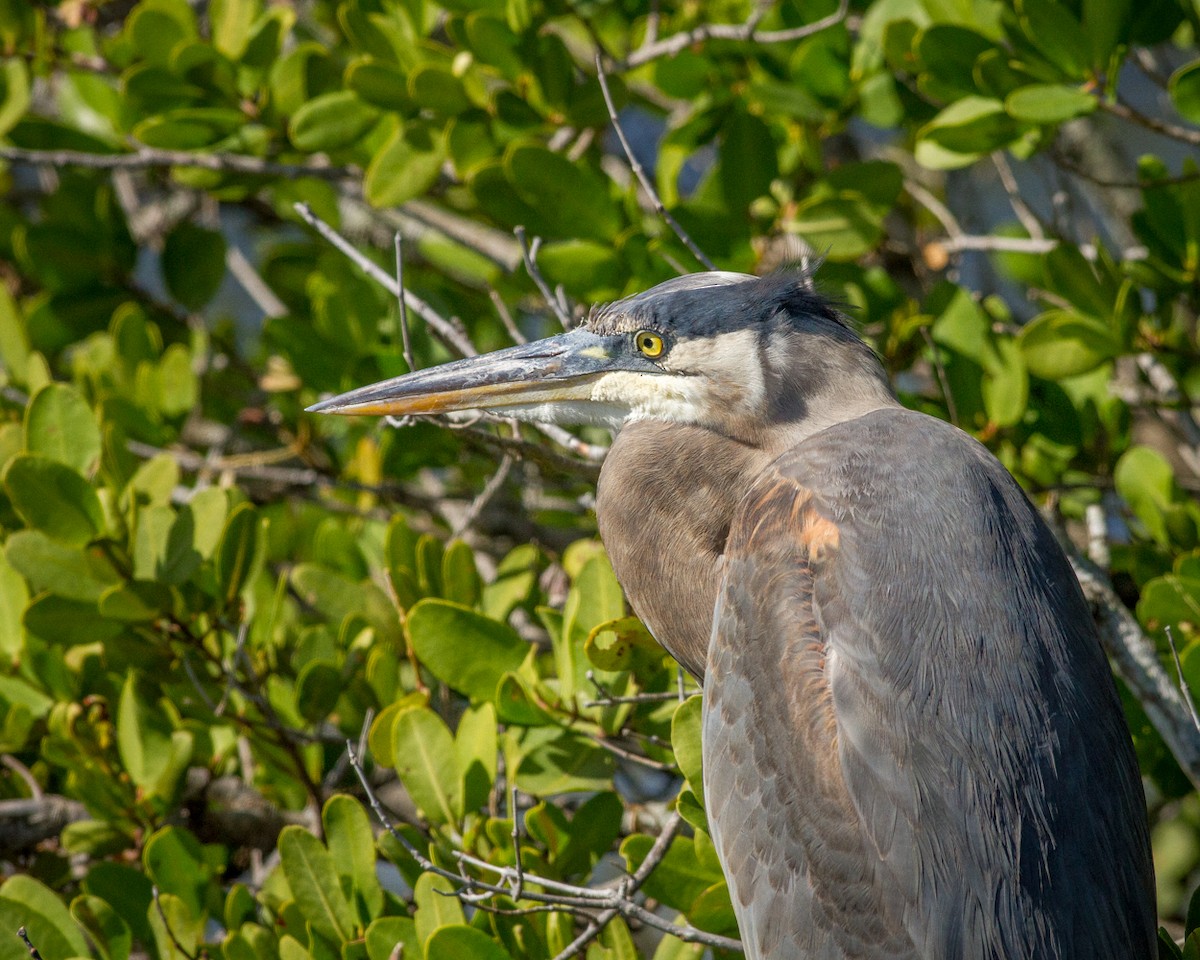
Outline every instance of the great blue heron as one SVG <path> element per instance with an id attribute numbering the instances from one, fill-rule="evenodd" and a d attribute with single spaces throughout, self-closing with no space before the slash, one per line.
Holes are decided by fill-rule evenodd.
<path id="1" fill-rule="evenodd" d="M 703 750 L 706 805 L 748 958 L 778 960 L 1148 960 L 1156 954 L 1154 888 L 1143 792 L 1122 708 L 1084 598 L 1061 548 L 1013 479 L 987 450 L 954 426 L 900 406 L 876 357 L 803 276 L 710 273 L 681 277 L 596 311 L 575 331 L 361 388 L 310 408 L 340 414 L 426 414 L 479 408 L 530 421 L 603 424 L 618 431 L 599 478 L 599 528 L 627 598 L 653 634 L 704 685 Z"/>

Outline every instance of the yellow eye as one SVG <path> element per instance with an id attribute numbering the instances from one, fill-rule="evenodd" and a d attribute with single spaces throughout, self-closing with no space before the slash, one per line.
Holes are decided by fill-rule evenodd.
<path id="1" fill-rule="evenodd" d="M 651 331 L 643 330 L 635 333 L 635 341 L 637 348 L 642 355 L 648 358 L 655 359 L 662 355 L 664 348 L 664 343 L 662 337 Z"/>

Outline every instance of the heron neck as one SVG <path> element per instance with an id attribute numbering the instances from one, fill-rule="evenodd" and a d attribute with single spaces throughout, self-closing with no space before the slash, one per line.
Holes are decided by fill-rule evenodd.
<path id="1" fill-rule="evenodd" d="M 735 509 L 752 480 L 773 459 L 773 454 L 701 428 L 646 420 L 627 424 L 618 434 L 604 464 L 598 485 L 597 508 L 599 528 L 615 571 L 633 607 L 655 638 L 698 679 L 702 680 L 720 577 L 720 563 Z"/>

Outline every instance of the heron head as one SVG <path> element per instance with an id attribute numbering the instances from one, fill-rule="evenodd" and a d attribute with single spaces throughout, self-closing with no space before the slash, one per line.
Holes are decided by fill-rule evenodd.
<path id="1" fill-rule="evenodd" d="M 887 399 L 892 395 L 877 360 L 827 300 L 814 293 L 806 275 L 793 273 L 760 278 L 739 273 L 711 272 L 678 277 L 637 295 L 592 310 L 586 322 L 569 333 L 432 368 L 353 390 L 310 407 L 310 411 L 352 415 L 422 415 L 481 409 L 526 421 L 603 425 L 615 429 L 634 420 L 653 420 L 693 424 L 753 443 L 764 429 L 815 418 L 834 422 L 840 396 L 853 408 L 862 395 Z"/>

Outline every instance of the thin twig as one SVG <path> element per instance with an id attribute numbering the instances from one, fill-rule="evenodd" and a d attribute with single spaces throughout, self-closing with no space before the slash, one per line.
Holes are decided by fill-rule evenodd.
<path id="1" fill-rule="evenodd" d="M 1003 150 L 991 153 L 991 158 L 1002 185 L 1009 199 L 1010 204 L 1019 221 L 1032 238 L 1041 239 L 1045 236 L 1042 224 L 1021 195 L 1019 185 Z"/>
<path id="2" fill-rule="evenodd" d="M 152 897 L 157 913 L 172 944 L 179 953 L 190 960 L 196 960 L 196 955 L 188 951 L 179 940 L 170 923 L 161 904 L 159 887 L 155 884 L 152 888 Z"/>
<path id="3" fill-rule="evenodd" d="M 540 237 L 536 237 L 530 242 L 527 237 L 524 226 L 519 225 L 513 229 L 522 251 L 523 262 L 527 272 L 564 329 L 569 330 L 573 325 L 569 311 L 550 288 L 537 265 L 537 254 L 541 241 Z"/>
<path id="4" fill-rule="evenodd" d="M 32 960 L 44 960 L 37 948 L 32 942 L 28 934 L 25 926 L 18 927 L 17 935 L 24 943 Z"/>
<path id="5" fill-rule="evenodd" d="M 1107 101 L 1099 97 L 1097 101 L 1100 108 L 1113 115 L 1174 140 L 1192 145 L 1200 145 L 1200 130 L 1184 127 L 1146 115 L 1126 104 L 1118 101 Z"/>
<path id="6" fill-rule="evenodd" d="M 396 272 L 395 276 L 399 314 L 398 321 L 400 330 L 403 356 L 410 372 L 414 372 L 416 368 L 410 340 L 406 298 L 402 293 L 405 289 L 404 278 L 404 263 L 402 249 L 402 234 L 398 229 L 394 235 L 395 263 Z"/>
<path id="7" fill-rule="evenodd" d="M 596 52 L 595 65 L 600 86 L 612 126 L 635 175 L 654 207 L 655 211 L 670 228 L 697 260 L 709 271 L 716 270 L 715 266 L 666 208 L 641 164 L 637 159 L 622 128 L 610 90 L 600 53 Z"/>
<path id="8" fill-rule="evenodd" d="M 520 838 L 520 820 L 517 799 L 517 788 L 514 783 L 510 789 L 509 812 L 513 822 L 511 834 L 514 850 L 514 862 L 516 875 L 513 887 L 512 898 L 515 904 L 521 900 L 524 889 L 524 874 Z"/>
<path id="9" fill-rule="evenodd" d="M 337 231 L 315 214 L 306 203 L 295 203 L 294 208 L 298 214 L 324 238 L 374 280 L 397 297 L 402 296 L 409 306 L 424 319 L 438 339 L 462 356 L 475 356 L 478 352 L 471 343 L 453 324 L 417 295 L 399 286 L 394 278 L 359 251 Z"/>
<path id="10" fill-rule="evenodd" d="M 1146 636 L 1137 620 L 1091 563 L 1072 551 L 1069 558 L 1085 595 L 1093 606 L 1102 643 L 1118 673 L 1128 685 L 1191 782 L 1200 787 L 1200 732 L 1194 725 L 1182 696 L 1162 666 L 1154 643 Z"/>
<path id="11" fill-rule="evenodd" d="M 1190 687 L 1185 678 L 1179 654 L 1173 636 L 1173 632 L 1170 625 L 1166 625 L 1164 630 L 1176 668 L 1179 687 L 1189 711 L 1193 723 L 1200 731 L 1200 718 Z"/>
<path id="12" fill-rule="evenodd" d="M 3 145 L 0 149 L 0 159 L 53 167 L 80 167 L 105 170 L 140 170 L 170 167 L 183 167 L 286 178 L 309 177 L 332 181 L 361 179 L 362 171 L 352 166 L 333 166 L 318 163 L 302 164 L 279 163 L 252 156 L 223 153 L 197 153 L 141 147 L 134 153 L 101 154 L 72 150 L 38 150 Z"/>
<path id="13" fill-rule="evenodd" d="M 368 802 L 380 823 L 423 870 L 444 878 L 454 884 L 456 894 L 475 901 L 481 893 L 511 897 L 519 881 L 521 899 L 552 906 L 556 909 L 587 916 L 590 930 L 594 924 L 596 933 L 611 919 L 619 914 L 632 917 L 688 942 L 697 942 L 723 949 L 740 949 L 739 941 L 705 932 L 688 924 L 677 924 L 658 916 L 633 900 L 633 896 L 665 855 L 683 820 L 678 812 L 673 812 L 648 854 L 634 874 L 621 879 L 614 887 L 602 888 L 582 887 L 527 873 L 523 867 L 499 866 L 457 849 L 453 855 L 462 871 L 465 865 L 496 877 L 498 882 L 489 882 L 464 872 L 456 873 L 436 865 L 397 830 L 380 803 L 366 776 L 354 744 L 346 740 L 350 762 L 364 790 Z M 602 911 L 593 918 L 586 912 L 597 909 Z"/>
<path id="14" fill-rule="evenodd" d="M 933 338 L 928 326 L 921 326 L 920 331 L 930 351 L 931 359 L 943 396 L 951 422 L 955 427 L 959 425 L 957 410 L 947 374 L 936 343 Z"/>
<path id="15" fill-rule="evenodd" d="M 498 292 L 493 288 L 489 287 L 488 293 L 505 328 L 513 342 L 517 344 L 524 344 L 529 342 L 516 325 L 511 313 Z"/>
<path id="16" fill-rule="evenodd" d="M 1188 183 L 1200 179 L 1200 171 L 1157 178 L 1148 178 L 1143 180 L 1118 179 L 1108 178 L 1093 174 L 1079 165 L 1060 151 L 1050 153 L 1052 161 L 1058 166 L 1098 187 L 1117 189 L 1141 190 Z"/>
<path id="17" fill-rule="evenodd" d="M 508 476 L 515 459 L 511 454 L 505 454 L 495 472 L 488 482 L 472 502 L 461 519 L 456 525 L 452 533 L 452 537 L 461 537 L 463 533 L 473 525 L 483 510 L 501 488 Z"/>
<path id="18" fill-rule="evenodd" d="M 738 41 L 748 41 L 758 44 L 790 43 L 810 36 L 842 22 L 846 17 L 849 5 L 847 0 L 840 0 L 838 8 L 831 14 L 802 27 L 768 31 L 758 31 L 757 27 L 763 13 L 757 9 L 743 24 L 703 24 L 691 30 L 675 34 L 662 40 L 649 40 L 618 64 L 620 69 L 629 70 L 658 58 L 676 55 L 686 49 L 701 44 L 710 39 Z"/>

